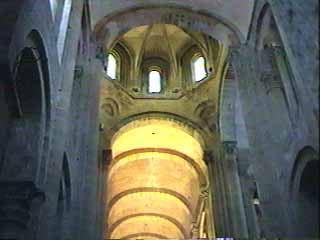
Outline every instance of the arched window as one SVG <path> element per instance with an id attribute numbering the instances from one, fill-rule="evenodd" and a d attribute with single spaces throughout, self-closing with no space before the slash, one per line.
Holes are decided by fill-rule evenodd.
<path id="1" fill-rule="evenodd" d="M 151 93 L 157 93 L 161 92 L 161 76 L 159 71 L 153 70 L 149 72 L 148 85 L 148 92 Z"/>
<path id="2" fill-rule="evenodd" d="M 202 80 L 207 77 L 207 74 L 205 65 L 205 61 L 204 57 L 200 56 L 196 56 L 193 60 L 192 62 L 192 66 L 193 78 L 195 82 L 198 82 Z"/>
<path id="3" fill-rule="evenodd" d="M 108 53 L 108 57 L 107 61 L 108 59 L 107 71 L 107 75 L 112 79 L 116 79 L 117 77 L 117 61 L 114 55 L 110 53 L 109 55 Z"/>

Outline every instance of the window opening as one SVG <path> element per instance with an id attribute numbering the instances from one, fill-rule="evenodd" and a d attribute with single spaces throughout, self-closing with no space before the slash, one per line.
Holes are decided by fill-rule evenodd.
<path id="1" fill-rule="evenodd" d="M 154 70 L 149 72 L 149 77 L 148 92 L 151 93 L 159 93 L 161 90 L 161 76 L 159 72 Z"/>
<path id="2" fill-rule="evenodd" d="M 108 54 L 108 58 L 107 71 L 107 75 L 112 79 L 116 79 L 117 67 L 117 61 L 113 54 Z"/>
<path id="3" fill-rule="evenodd" d="M 195 58 L 197 59 L 193 62 L 193 68 L 194 78 L 196 82 L 198 82 L 204 79 L 207 75 L 206 69 L 205 66 L 205 61 L 204 57 L 200 56 L 202 57 Z"/>

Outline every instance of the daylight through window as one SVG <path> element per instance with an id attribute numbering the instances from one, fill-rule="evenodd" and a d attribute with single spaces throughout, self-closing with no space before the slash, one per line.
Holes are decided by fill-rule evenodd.
<path id="1" fill-rule="evenodd" d="M 110 55 L 109 53 L 108 58 L 107 75 L 112 79 L 116 79 L 117 63 L 116 59 L 115 58 L 111 53 Z"/>
<path id="2" fill-rule="evenodd" d="M 205 61 L 204 57 L 199 57 L 194 61 L 193 66 L 194 77 L 196 82 L 203 80 L 207 75 L 207 73 L 205 67 Z"/>
<path id="3" fill-rule="evenodd" d="M 150 71 L 149 76 L 149 82 L 148 87 L 149 87 L 148 91 L 151 93 L 159 93 L 161 90 L 161 77 L 159 72 L 152 70 L 154 71 Z"/>

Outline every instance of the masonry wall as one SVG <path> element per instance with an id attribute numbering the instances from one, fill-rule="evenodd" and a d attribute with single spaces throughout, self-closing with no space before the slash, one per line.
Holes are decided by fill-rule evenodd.
<path id="1" fill-rule="evenodd" d="M 18 216 L 10 210 L 10 199 L 22 197 L 31 210 L 22 207 L 22 210 L 33 214 L 31 219 L 25 223 L 27 232 L 15 225 L 0 225 L 0 233 L 6 228 L 6 234 L 14 234 L 18 233 L 28 239 L 102 239 L 104 211 L 103 195 L 105 171 L 103 163 L 106 156 L 101 154 L 106 144 L 100 135 L 100 147 L 98 148 L 99 136 L 98 131 L 99 97 L 102 63 L 98 56 L 101 52 L 96 43 L 92 32 L 96 23 L 107 14 L 139 6 L 138 2 L 132 5 L 127 1 L 122 7 L 120 2 L 112 6 L 97 0 L 91 1 L 89 6 L 84 5 L 82 0 L 73 0 L 67 25 L 64 46 L 58 46 L 61 19 L 64 7 L 61 3 L 53 17 L 49 1 L 37 0 L 29 0 L 24 2 L 16 24 L 10 47 L 7 65 L 14 69 L 14 64 L 23 48 L 30 45 L 27 37 L 33 29 L 40 35 L 45 49 L 45 58 L 39 60 L 48 67 L 49 73 L 48 85 L 45 111 L 46 131 L 41 135 L 44 145 L 41 149 L 41 158 L 37 161 L 37 172 L 30 182 L 20 178 L 10 182 L 2 174 L 0 178 L 0 209 L 10 212 L 9 218 Z M 259 62 L 262 54 L 256 50 L 257 28 L 260 15 L 267 1 L 258 0 L 255 5 L 254 13 L 246 43 L 231 49 L 232 55 L 231 61 L 235 74 L 233 81 L 238 82 L 234 86 L 227 84 L 223 86 L 234 88 L 225 103 L 232 103 L 234 112 L 228 112 L 228 104 L 221 108 L 227 118 L 223 131 L 227 139 L 221 138 L 214 153 L 218 164 L 213 166 L 226 167 L 214 171 L 230 174 L 229 169 L 234 174 L 228 179 L 218 179 L 231 186 L 228 197 L 228 203 L 233 209 L 226 218 L 241 213 L 232 223 L 233 230 L 220 228 L 222 233 L 237 231 L 250 237 L 265 237 L 294 236 L 300 225 L 292 221 L 295 212 L 290 203 L 294 201 L 290 187 L 294 168 L 298 154 L 307 147 L 319 154 L 319 115 L 318 94 L 319 82 L 318 1 L 287 1 L 283 0 L 269 1 L 281 39 L 281 43 L 293 75 L 286 84 L 294 89 L 287 96 L 296 96 L 296 100 L 288 111 L 293 116 L 291 124 L 280 122 L 278 116 L 282 117 L 283 112 L 273 108 L 272 101 L 266 91 L 262 76 L 265 70 Z M 12 89 L 2 86 L 8 86 L 7 81 L 13 81 L 8 75 L 3 75 L 0 84 L 0 173 L 7 170 L 2 168 L 8 136 L 11 114 L 14 109 L 7 97 L 12 95 Z M 260 203 L 258 212 L 252 202 L 256 192 Z M 19 190 L 22 186 L 33 197 L 29 198 Z M 241 26 L 244 43 L 247 30 Z M 83 12 L 86 7 L 90 10 L 84 18 Z M 63 55 L 58 55 L 58 48 L 63 49 Z M 218 197 L 223 202 L 225 197 L 224 193 Z M 179 6 L 184 5 L 178 1 L 171 1 Z M 102 9 L 111 7 L 104 13 Z M 205 7 L 210 3 L 204 0 Z M 246 221 L 240 224 L 244 216 Z M 33 199 L 36 194 L 40 199 Z M 245 18 L 241 24 L 249 20 Z M 15 206 L 21 210 L 21 205 Z M 191 1 L 187 3 L 192 7 Z"/>
<path id="2" fill-rule="evenodd" d="M 98 86 L 95 58 L 95 45 L 90 42 L 90 29 L 85 29 L 83 33 L 88 40 L 86 50 L 81 54 L 77 54 L 81 30 L 81 22 L 84 5 L 83 1 L 71 1 L 70 13 L 62 13 L 65 9 L 62 1 L 58 1 L 58 6 L 54 14 L 48 1 L 25 1 L 16 23 L 9 52 L 9 61 L 13 72 L 15 62 L 24 47 L 28 47 L 27 36 L 32 30 L 38 32 L 45 47 L 46 58 L 38 60 L 47 65 L 49 70 L 49 77 L 47 97 L 47 126 L 45 134 L 41 136 L 45 143 L 41 156 L 41 165 L 37 166 L 39 173 L 31 184 L 39 191 L 44 194 L 44 200 L 37 203 L 27 200 L 26 204 L 31 206 L 32 217 L 29 221 L 29 230 L 20 234 L 26 235 L 28 239 L 98 239 L 99 233 L 96 228 L 96 202 L 97 172 L 98 166 L 96 154 L 98 125 L 95 116 L 97 116 L 98 96 L 97 92 Z M 1 112 L 0 154 L 2 155 L 5 146 L 8 117 L 8 107 L 5 98 L 5 89 L 0 88 Z M 16 179 L 11 187 L 1 188 L 1 191 L 5 191 L 2 197 L 10 191 L 10 194 L 18 194 L 14 187 L 27 182 L 23 180 Z M 82 57 L 77 63 L 83 66 L 82 83 L 81 88 L 77 87 L 79 83 L 79 77 L 75 77 L 76 59 Z M 62 18 L 67 16 L 65 42 L 59 40 Z M 41 206 L 41 210 L 34 210 L 34 204 Z M 63 49 L 63 55 L 58 55 L 58 48 Z M 8 179 L 1 178 L 3 185 Z M 63 43 L 64 47 L 57 45 Z M 63 162 L 67 162 L 67 168 Z M 89 16 L 87 20 L 90 24 Z"/>
<path id="3" fill-rule="evenodd" d="M 255 8 L 249 36 L 246 45 L 241 46 L 233 51 L 232 61 L 236 73 L 245 124 L 247 130 L 249 143 L 249 155 L 243 155 L 241 148 L 239 157 L 240 178 L 249 180 L 249 182 L 243 182 L 242 189 L 247 207 L 246 214 L 249 222 L 255 222 L 258 228 L 250 233 L 262 236 L 296 236 L 297 229 L 302 226 L 294 224 L 294 211 L 291 206 L 295 200 L 292 196 L 291 187 L 292 170 L 299 152 L 307 146 L 312 147 L 315 151 L 319 151 L 318 134 L 318 102 L 317 98 L 318 92 L 318 75 L 319 61 L 317 56 L 318 52 L 318 29 L 317 16 L 318 3 L 314 0 L 305 5 L 298 1 L 269 1 L 269 6 L 274 17 L 281 41 L 279 47 L 283 49 L 281 56 L 285 56 L 286 61 L 292 74 L 290 78 L 282 79 L 284 86 L 284 97 L 289 101 L 288 105 L 280 111 L 279 105 L 282 100 L 278 98 L 277 105 L 271 105 L 277 90 L 267 87 L 266 82 L 269 76 L 266 64 L 261 64 L 262 55 L 265 50 L 258 50 L 256 44 L 260 34 L 257 29 L 261 20 L 261 13 L 265 10 L 267 1 L 257 1 Z M 247 209 L 253 206 L 253 182 L 256 186 L 259 200 L 259 213 Z M 290 106 L 290 99 L 291 95 L 296 95 L 296 99 Z M 248 165 L 246 167 L 246 161 L 249 157 Z M 275 74 L 273 69 L 270 74 Z"/>

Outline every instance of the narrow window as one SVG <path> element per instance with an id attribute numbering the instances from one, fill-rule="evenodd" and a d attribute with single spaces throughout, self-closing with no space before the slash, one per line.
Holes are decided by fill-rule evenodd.
<path id="1" fill-rule="evenodd" d="M 109 54 L 108 57 L 107 74 L 111 79 L 116 79 L 117 67 L 117 62 L 115 57 L 111 54 Z"/>
<path id="2" fill-rule="evenodd" d="M 194 79 L 197 83 L 198 82 L 204 79 L 207 75 L 207 73 L 205 67 L 205 61 L 204 57 L 197 57 L 193 63 L 193 67 Z"/>
<path id="3" fill-rule="evenodd" d="M 159 72 L 154 70 L 149 72 L 149 80 L 148 89 L 149 93 L 159 93 L 161 90 L 161 76 Z"/>

